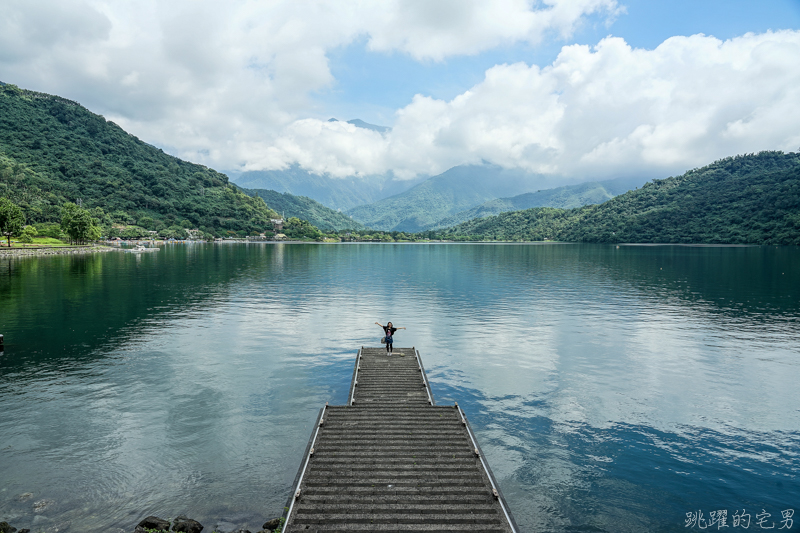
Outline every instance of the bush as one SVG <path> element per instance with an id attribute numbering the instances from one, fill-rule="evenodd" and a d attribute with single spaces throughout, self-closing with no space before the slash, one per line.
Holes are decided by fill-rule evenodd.
<path id="1" fill-rule="evenodd" d="M 36 230 L 38 235 L 52 238 L 56 239 L 60 239 L 65 237 L 61 229 L 60 224 L 56 223 L 47 222 L 45 223 L 40 223 L 35 225 Z"/>
<path id="2" fill-rule="evenodd" d="M 120 237 L 124 239 L 139 239 L 150 236 L 146 229 L 136 226 L 128 226 L 120 232 Z"/>

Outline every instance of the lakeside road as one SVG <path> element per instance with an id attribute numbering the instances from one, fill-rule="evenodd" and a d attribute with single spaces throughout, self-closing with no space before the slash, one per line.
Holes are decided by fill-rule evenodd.
<path id="1" fill-rule="evenodd" d="M 45 246 L 24 248 L 6 248 L 0 247 L 0 258 L 5 257 L 42 256 L 49 255 L 61 255 L 80 254 L 95 253 L 115 251 L 122 251 L 117 247 L 113 247 L 98 245 L 89 245 L 85 246 L 46 247 Z"/>

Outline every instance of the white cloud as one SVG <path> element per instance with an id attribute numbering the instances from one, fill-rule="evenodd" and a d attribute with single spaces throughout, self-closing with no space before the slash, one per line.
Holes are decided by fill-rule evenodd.
<path id="1" fill-rule="evenodd" d="M 508 167 L 519 167 L 572 179 L 639 172 L 655 175 L 681 171 L 726 155 L 768 149 L 795 150 L 800 144 L 800 32 L 750 34 L 725 42 L 701 35 L 670 38 L 655 50 L 631 49 L 621 38 L 606 38 L 596 46 L 566 46 L 553 64 L 542 68 L 525 64 L 499 65 L 488 70 L 483 81 L 448 102 L 419 94 L 397 113 L 393 131 L 384 135 L 343 123 L 329 123 L 309 117 L 326 116 L 313 95 L 336 84 L 328 64 L 328 52 L 363 38 L 375 53 L 404 53 L 422 61 L 435 61 L 522 42 L 536 44 L 551 34 L 567 36 L 590 14 L 614 18 L 620 10 L 615 0 L 477 1 L 376 0 L 353 3 L 310 1 L 260 2 L 249 0 L 222 3 L 209 0 L 57 0 L 5 0 L 0 25 L 0 80 L 76 99 L 149 142 L 165 146 L 177 155 L 218 168 L 283 168 L 294 163 L 317 172 L 336 176 L 373 174 L 393 170 L 401 177 L 440 172 L 454 165 L 486 160 Z"/>
<path id="2" fill-rule="evenodd" d="M 571 34 L 581 19 L 587 14 L 602 12 L 614 16 L 619 10 L 616 0 L 546 0 L 542 9 L 530 9 L 531 2 L 527 0 L 494 0 L 490 2 L 479 0 L 397 0 L 389 3 L 375 12 L 375 31 L 371 31 L 369 45 L 371 49 L 381 51 L 402 50 L 421 60 L 428 59 L 441 60 L 450 55 L 459 54 L 474 54 L 493 47 L 522 41 L 534 44 L 540 42 L 551 31 L 565 37 Z"/>
<path id="3" fill-rule="evenodd" d="M 637 174 L 661 176 L 695 167 L 729 155 L 768 149 L 797 150 L 800 140 L 800 31 L 784 31 L 775 33 L 749 34 L 725 42 L 702 35 L 670 38 L 654 50 L 633 49 L 620 38 L 607 37 L 594 47 L 576 45 L 564 47 L 555 62 L 543 69 L 523 64 L 499 65 L 487 70 L 484 81 L 448 102 L 417 95 L 408 106 L 398 111 L 396 125 L 383 143 L 374 143 L 374 149 L 386 148 L 382 158 L 369 153 L 369 166 L 381 160 L 386 168 L 399 169 L 409 175 L 415 172 L 436 174 L 458 164 L 488 161 L 507 167 L 524 168 L 538 173 L 562 175 L 566 180 Z M 305 159 L 312 160 L 329 133 L 323 130 L 295 146 L 290 160 L 306 150 Z M 341 164 L 355 169 L 367 164 L 360 152 L 343 150 Z M 326 168 L 336 167 L 329 160 Z"/>
<path id="4" fill-rule="evenodd" d="M 548 31 L 566 35 L 586 14 L 597 13 L 613 16 L 617 10 L 616 0 L 547 0 L 537 8 L 529 0 L 427 2 L 416 0 L 377 0 L 354 3 L 328 2 L 323 0 L 259 2 L 244 0 L 223 3 L 210 0 L 32 0 L 5 0 L 0 21 L 0 80 L 77 99 L 148 141 L 173 148 L 179 155 L 223 167 L 243 162 L 275 160 L 268 152 L 294 153 L 292 138 L 308 138 L 301 123 L 293 123 L 318 113 L 312 95 L 335 82 L 328 65 L 327 52 L 366 36 L 371 49 L 383 52 L 402 52 L 423 60 L 441 60 L 453 55 L 478 53 L 492 47 L 522 41 L 537 43 Z M 312 158 L 312 168 L 335 168 L 340 173 L 351 164 L 341 161 L 336 151 L 341 142 L 323 142 L 335 151 L 322 157 L 334 163 L 320 163 L 317 153 Z M 359 171 L 368 172 L 376 156 L 361 152 L 355 162 Z M 362 131 L 355 131 L 350 144 L 362 141 Z M 337 129 L 322 128 L 328 135 L 341 136 Z"/>

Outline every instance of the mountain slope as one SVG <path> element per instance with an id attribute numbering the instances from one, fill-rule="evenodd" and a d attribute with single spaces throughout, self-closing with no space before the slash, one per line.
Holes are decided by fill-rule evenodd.
<path id="1" fill-rule="evenodd" d="M 381 133 L 381 134 L 390 132 L 393 128 L 368 123 L 360 119 L 353 119 L 346 122 L 349 124 L 351 124 L 357 127 L 374 131 Z M 332 118 L 327 121 L 330 122 L 336 122 L 339 120 L 335 118 Z"/>
<path id="2" fill-rule="evenodd" d="M 295 165 L 289 168 L 282 170 L 250 171 L 232 175 L 232 180 L 242 188 L 272 190 L 282 193 L 289 193 L 296 196 L 306 196 L 332 209 L 347 210 L 359 205 L 372 203 L 386 197 L 400 193 L 412 187 L 421 180 L 394 180 L 391 175 L 339 178 L 314 174 Z"/>
<path id="3" fill-rule="evenodd" d="M 748 244 L 800 244 L 800 153 L 763 152 L 727 158 L 676 177 L 653 181 L 601 204 L 572 209 L 533 208 L 470 221 L 443 231 L 444 236 L 457 239 L 542 240 L 546 239 L 576 242 L 711 243 Z"/>
<path id="4" fill-rule="evenodd" d="M 527 209 L 534 207 L 552 207 L 568 209 L 587 205 L 603 203 L 611 198 L 643 184 L 645 180 L 641 179 L 618 178 L 619 179 L 596 182 L 590 182 L 527 193 L 508 198 L 499 198 L 492 200 L 473 208 L 442 219 L 431 225 L 429 229 L 439 229 L 459 224 L 472 219 L 496 215 L 503 212 Z"/>
<path id="5" fill-rule="evenodd" d="M 161 221 L 168 225 L 186 220 L 193 226 L 204 228 L 209 232 L 240 231 L 250 232 L 263 231 L 271 226 L 269 220 L 277 215 L 259 198 L 251 198 L 229 183 L 226 176 L 206 167 L 173 157 L 127 133 L 115 124 L 71 101 L 57 96 L 23 90 L 13 85 L 2 85 L 0 89 L 0 196 L 6 196 L 22 207 L 29 222 L 58 222 L 62 203 L 80 200 L 86 208 L 98 207 L 118 218 L 134 221 L 149 219 Z"/>
<path id="6" fill-rule="evenodd" d="M 348 229 L 357 230 L 364 230 L 364 226 L 341 212 L 330 209 L 310 198 L 301 196 L 295 196 L 288 193 L 280 193 L 274 190 L 254 189 L 243 189 L 246 194 L 262 198 L 266 204 L 280 213 L 284 219 L 295 217 L 305 220 L 323 231 L 335 231 Z"/>
<path id="7" fill-rule="evenodd" d="M 529 189 L 531 180 L 536 176 L 521 170 L 504 169 L 494 164 L 458 166 L 425 181 L 400 194 L 379 201 L 372 204 L 355 207 L 346 212 L 355 219 L 369 227 L 386 231 L 399 231 L 412 232 L 425 230 L 444 218 L 496 198 L 518 194 Z"/>

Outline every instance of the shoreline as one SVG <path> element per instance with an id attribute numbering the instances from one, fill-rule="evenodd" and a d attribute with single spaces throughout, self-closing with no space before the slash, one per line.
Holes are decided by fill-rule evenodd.
<path id="1" fill-rule="evenodd" d="M 764 246 L 756 244 L 656 243 L 577 243 L 558 241 L 425 241 L 390 242 L 351 241 L 335 242 L 301 241 L 290 240 L 282 241 L 250 241 L 232 240 L 217 241 L 209 244 L 225 245 L 238 244 L 275 245 L 286 244 L 291 245 L 302 244 L 325 245 L 370 245 L 377 244 L 400 245 L 429 245 L 436 244 L 443 245 L 549 245 L 602 244 L 619 247 L 653 247 L 668 246 L 691 247 L 729 247 L 742 248 Z M 0 247 L 0 259 L 16 257 L 34 257 L 64 255 L 81 255 L 86 254 L 125 251 L 118 245 L 94 244 L 90 245 L 55 247 L 43 246 L 34 246 L 22 248 L 12 248 Z M 160 242 L 158 247 L 173 243 Z M 187 244 L 185 241 L 173 244 Z M 132 241 L 127 244 L 136 243 Z"/>
<path id="2" fill-rule="evenodd" d="M 41 246 L 37 247 L 15 248 L 4 248 L 0 247 L 0 258 L 11 257 L 44 256 L 49 255 L 70 255 L 77 254 L 98 253 L 116 251 L 120 251 L 120 248 L 116 248 L 102 245 L 88 245 L 84 246 L 54 247 L 47 247 Z"/>

